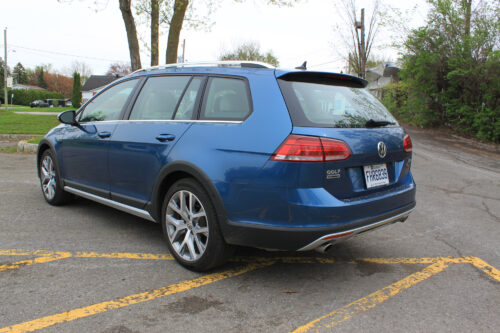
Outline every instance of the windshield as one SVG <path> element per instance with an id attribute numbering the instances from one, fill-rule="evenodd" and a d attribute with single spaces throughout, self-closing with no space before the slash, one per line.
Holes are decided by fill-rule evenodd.
<path id="1" fill-rule="evenodd" d="M 291 115 L 294 126 L 317 127 L 355 128 L 366 127 L 373 127 L 373 123 L 380 123 L 380 126 L 391 126 L 398 125 L 397 122 L 383 105 L 372 95 L 365 89 L 315 83 L 288 81 L 279 79 L 278 81 L 285 98 L 286 103 Z"/>

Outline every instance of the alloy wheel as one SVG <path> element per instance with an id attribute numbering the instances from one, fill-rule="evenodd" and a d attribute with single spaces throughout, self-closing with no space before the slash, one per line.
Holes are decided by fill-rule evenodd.
<path id="1" fill-rule="evenodd" d="M 207 215 L 202 203 L 195 194 L 187 190 L 181 190 L 174 193 L 169 200 L 166 212 L 166 221 L 167 233 L 172 247 L 181 258 L 190 262 L 198 260 L 204 253 L 208 244 L 209 232 Z"/>
<path id="2" fill-rule="evenodd" d="M 42 161 L 40 168 L 41 174 L 41 180 L 42 188 L 44 195 L 48 200 L 52 200 L 55 196 L 56 192 L 56 175 L 54 163 L 52 159 L 49 155 L 46 155 Z"/>

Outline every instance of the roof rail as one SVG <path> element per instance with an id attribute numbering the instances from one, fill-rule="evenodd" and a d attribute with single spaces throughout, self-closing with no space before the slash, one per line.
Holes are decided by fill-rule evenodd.
<path id="1" fill-rule="evenodd" d="M 219 67 L 235 67 L 258 68 L 269 68 L 274 69 L 275 67 L 269 64 L 263 62 L 251 61 L 231 61 L 223 61 L 201 62 L 195 62 L 177 63 L 161 65 L 140 69 L 133 72 L 132 74 L 142 72 L 173 68 L 190 67 L 212 67 L 210 66 Z"/>

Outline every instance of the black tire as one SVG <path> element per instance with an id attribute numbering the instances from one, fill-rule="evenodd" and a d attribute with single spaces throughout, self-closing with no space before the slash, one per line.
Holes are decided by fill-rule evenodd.
<path id="1" fill-rule="evenodd" d="M 162 214 L 161 221 L 164 235 L 170 252 L 180 264 L 189 269 L 200 272 L 205 271 L 220 265 L 224 264 L 232 253 L 233 248 L 225 243 L 219 227 L 219 222 L 212 202 L 205 190 L 198 182 L 191 178 L 185 178 L 178 181 L 171 186 L 165 196 L 162 207 Z M 184 195 L 185 205 L 194 207 L 193 208 L 185 207 L 183 215 L 178 214 L 183 206 L 178 203 Z M 180 227 L 176 227 L 176 224 L 172 223 L 173 220 L 177 222 Z M 205 215 L 200 217 L 193 217 L 197 215 L 203 215 L 203 211 Z M 208 229 L 206 236 L 202 231 Z M 168 206 L 172 199 L 172 206 Z M 189 195 L 190 192 L 194 197 Z M 190 242 L 191 247 L 188 246 Z"/>
<path id="2" fill-rule="evenodd" d="M 57 164 L 55 161 L 54 156 L 51 150 L 47 148 L 43 153 L 40 159 L 39 166 L 38 164 L 40 179 L 40 184 L 43 196 L 46 201 L 50 204 L 56 206 L 62 205 L 70 201 L 72 197 L 70 193 L 63 191 L 62 183 L 59 176 L 59 172 Z M 49 163 L 46 161 L 52 161 Z"/>

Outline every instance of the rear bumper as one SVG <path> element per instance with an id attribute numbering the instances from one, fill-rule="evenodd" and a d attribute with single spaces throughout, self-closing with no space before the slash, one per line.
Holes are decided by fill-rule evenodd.
<path id="1" fill-rule="evenodd" d="M 354 220 L 347 223 L 333 225 L 322 227 L 273 227 L 266 225 L 257 225 L 253 223 L 229 222 L 228 229 L 225 235 L 226 241 L 231 244 L 269 249 L 306 251 L 316 249 L 331 243 L 340 241 L 368 231 L 400 221 L 404 221 L 416 206 L 415 200 L 411 203 L 385 213 L 372 217 Z"/>

